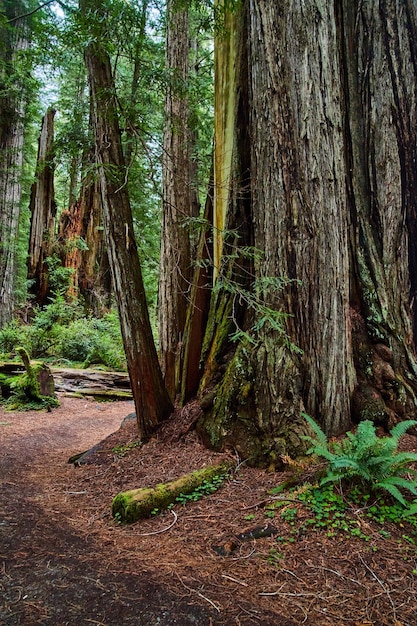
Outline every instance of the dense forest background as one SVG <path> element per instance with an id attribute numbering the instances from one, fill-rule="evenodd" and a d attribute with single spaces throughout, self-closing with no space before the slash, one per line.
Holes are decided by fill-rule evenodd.
<path id="1" fill-rule="evenodd" d="M 193 186 L 197 215 L 207 192 L 212 156 L 213 82 L 213 20 L 210 7 L 202 5 L 191 10 L 183 36 L 187 45 L 187 76 L 182 76 L 166 62 L 166 8 L 159 3 L 112 3 L 101 17 L 95 8 L 79 10 L 77 3 L 28 3 L 4 2 L 2 6 L 2 152 L 7 158 L 2 165 L 2 247 L 1 350 L 10 356 L 17 344 L 23 344 L 33 358 L 46 358 L 51 362 L 101 363 L 116 369 L 126 367 L 103 232 L 103 221 L 96 178 L 89 84 L 83 54 L 95 29 L 111 59 L 122 139 L 130 204 L 146 294 L 154 336 L 158 337 L 156 307 L 158 288 L 162 199 L 162 165 L 164 146 L 165 101 L 169 92 L 187 100 L 187 123 L 194 143 L 189 158 L 194 171 Z M 197 230 L 198 224 L 189 227 Z"/>
<path id="2" fill-rule="evenodd" d="M 82 0 L 78 2 L 3 2 L 1 7 L 0 112 L 1 122 L 0 207 L 1 249 L 0 348 L 9 358 L 20 344 L 32 356 L 129 370 L 141 438 L 147 439 L 174 407 L 197 397 L 201 411 L 196 424 L 205 443 L 219 450 L 231 446 L 253 463 L 279 465 L 284 454 L 296 455 L 306 447 L 304 435 L 310 431 L 303 413 L 312 414 L 329 436 L 345 431 L 354 422 L 368 420 L 387 429 L 417 412 L 416 344 L 416 151 L 417 17 L 413 1 L 270 3 L 258 0 L 138 2 Z"/>

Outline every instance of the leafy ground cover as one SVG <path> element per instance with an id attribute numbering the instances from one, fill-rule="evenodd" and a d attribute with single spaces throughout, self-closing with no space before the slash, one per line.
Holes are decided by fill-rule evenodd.
<path id="1" fill-rule="evenodd" d="M 82 399 L 60 397 L 61 406 L 49 412 L 0 413 L 1 474 L 0 525 L 0 623 L 10 626 L 21 624 L 63 625 L 96 624 L 108 626 L 152 624 L 253 625 L 332 624 L 414 626 L 417 602 L 417 537 L 414 517 L 401 518 L 401 509 L 388 498 L 364 498 L 359 491 L 350 498 L 329 484 L 324 490 L 314 487 L 315 468 L 304 466 L 280 473 L 251 469 L 236 454 L 218 455 L 205 449 L 189 426 L 194 420 L 199 407 L 190 405 L 174 416 L 148 445 L 138 445 L 135 421 L 122 419 L 134 409 L 130 402 L 100 404 Z M 111 501 L 119 491 L 169 481 L 191 470 L 225 459 L 233 458 L 236 470 L 217 488 L 177 503 L 171 510 L 129 526 L 119 524 L 111 515 Z M 77 467 L 67 463 L 68 457 L 104 440 L 85 466 Z M 400 451 L 417 451 L 417 438 L 405 433 L 400 442 Z"/>

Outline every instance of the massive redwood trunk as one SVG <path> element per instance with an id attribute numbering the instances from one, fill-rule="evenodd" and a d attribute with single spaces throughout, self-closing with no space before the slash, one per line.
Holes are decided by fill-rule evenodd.
<path id="1" fill-rule="evenodd" d="M 205 414 L 198 426 L 208 443 L 218 448 L 230 444 L 253 462 L 278 462 L 283 453 L 297 454 L 303 447 L 304 422 L 300 414 L 303 410 L 313 415 L 329 435 L 345 430 L 353 420 L 370 419 L 387 427 L 406 416 L 415 418 L 417 393 L 415 347 L 416 329 L 416 164 L 417 10 L 413 1 L 384 0 L 332 2 L 313 0 L 301 3 L 246 0 L 237 11 L 228 13 L 217 40 L 215 217 L 220 226 L 233 224 L 238 205 L 254 227 L 253 279 L 231 297 L 232 287 L 214 291 L 205 344 L 206 365 L 200 388 Z M 221 237 L 216 243 L 217 286 L 224 280 L 228 250 Z M 248 335 L 236 346 L 230 343 L 230 325 L 234 320 Z M 270 278 L 285 277 L 282 290 L 273 290 Z M 281 319 L 282 330 L 278 331 L 272 309 L 290 316 Z M 242 192 L 249 197 L 242 206 Z"/>
<path id="2" fill-rule="evenodd" d="M 53 160 L 54 138 L 54 118 L 56 111 L 50 108 L 43 118 L 41 132 L 39 139 L 36 172 L 36 179 L 32 186 L 30 203 L 31 219 L 28 258 L 28 278 L 31 282 L 30 291 L 38 304 L 44 305 L 49 294 L 49 282 L 47 258 L 52 256 L 55 242 L 55 227 L 56 207 L 54 193 L 54 165 Z"/>
<path id="3" fill-rule="evenodd" d="M 126 173 L 119 124 L 114 81 L 108 55 L 99 38 L 86 48 L 85 59 L 90 83 L 95 139 L 95 155 L 102 206 L 105 237 L 117 303 L 128 367 L 135 404 L 140 436 L 146 440 L 163 419 L 167 418 L 173 408 L 164 386 L 150 324 L 134 232 L 130 204 L 126 183 Z M 83 0 L 80 5 L 84 12 L 92 11 L 91 19 L 96 19 L 100 11 L 100 3 Z"/>

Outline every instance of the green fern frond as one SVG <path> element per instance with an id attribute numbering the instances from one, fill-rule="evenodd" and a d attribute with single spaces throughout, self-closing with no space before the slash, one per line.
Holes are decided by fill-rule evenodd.
<path id="1" fill-rule="evenodd" d="M 380 487 L 381 488 L 382 488 L 388 492 L 398 501 L 405 507 L 407 507 L 407 502 L 402 494 L 396 486 L 392 484 L 384 482 L 383 487 L 381 482 Z"/>
<path id="2" fill-rule="evenodd" d="M 413 495 L 417 495 L 417 485 L 413 482 L 399 476 L 391 476 L 379 482 L 376 486 L 386 489 L 386 485 L 395 485 L 396 487 L 405 489 L 412 493 Z"/>
<path id="3" fill-rule="evenodd" d="M 327 437 L 325 433 L 315 421 L 315 420 L 305 413 L 302 412 L 301 415 L 307 422 L 315 434 L 315 438 L 308 436 L 303 436 L 303 439 L 307 440 L 315 444 L 321 444 L 322 449 L 328 449 L 328 442 Z"/>
<path id="4" fill-rule="evenodd" d="M 304 417 L 313 431 L 315 437 L 303 437 L 313 444 L 308 453 L 314 453 L 327 461 L 327 475 L 323 477 L 320 483 L 322 485 L 344 481 L 349 482 L 356 479 L 367 485 L 370 490 L 381 489 L 386 491 L 405 507 L 409 506 L 400 489 L 408 491 L 413 494 L 417 495 L 417 471 L 409 467 L 411 463 L 417 462 L 417 453 L 411 452 L 397 452 L 399 438 L 412 426 L 417 424 L 416 420 L 407 420 L 396 425 L 389 436 L 383 437 L 378 437 L 374 423 L 368 420 L 361 422 L 355 433 L 348 432 L 345 438 L 337 442 L 329 442 L 323 431 L 311 417 L 303 413 Z"/>
<path id="5" fill-rule="evenodd" d="M 403 464 L 408 464 L 412 463 L 417 462 L 417 453 L 405 451 L 404 452 L 400 452 L 396 453 L 394 459 L 395 459 L 395 463 L 400 465 Z"/>
<path id="6" fill-rule="evenodd" d="M 417 515 L 417 501 L 415 501 L 409 505 L 407 509 L 402 513 L 403 517 L 407 517 L 415 515 Z"/>
<path id="7" fill-rule="evenodd" d="M 417 426 L 417 421 L 415 420 L 404 420 L 395 425 L 393 429 L 390 431 L 390 435 L 393 439 L 397 441 L 405 434 L 407 430 L 413 426 Z"/>

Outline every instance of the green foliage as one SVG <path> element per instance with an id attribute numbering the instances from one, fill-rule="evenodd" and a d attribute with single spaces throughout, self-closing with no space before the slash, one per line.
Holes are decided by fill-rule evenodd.
<path id="1" fill-rule="evenodd" d="M 308 452 L 324 458 L 327 462 L 327 475 L 321 480 L 321 484 L 331 483 L 335 484 L 340 483 L 351 484 L 356 481 L 367 486 L 368 490 L 376 491 L 385 490 L 405 507 L 409 506 L 400 489 L 407 490 L 417 496 L 416 472 L 409 465 L 417 461 L 417 454 L 410 452 L 398 452 L 399 440 L 409 428 L 417 424 L 416 420 L 407 420 L 399 423 L 392 429 L 390 436 L 378 437 L 373 423 L 369 421 L 364 421 L 359 424 L 356 433 L 348 432 L 345 438 L 337 442 L 329 442 L 325 434 L 310 416 L 304 414 L 304 417 L 314 432 L 316 438 L 306 437 L 313 444 Z"/>
<path id="2" fill-rule="evenodd" d="M 13 357 L 16 352 L 16 347 L 22 345 L 33 358 L 46 358 L 52 362 L 59 363 L 63 361 L 71 363 L 81 364 L 85 367 L 95 364 L 101 364 L 109 368 L 117 370 L 126 370 L 125 356 L 118 318 L 114 312 L 110 312 L 101 318 L 83 317 L 83 311 L 81 306 L 75 302 L 67 303 L 62 295 L 57 295 L 51 303 L 42 309 L 36 309 L 31 323 L 27 324 L 14 320 L 0 330 L 0 353 L 5 359 Z"/>
<path id="3" fill-rule="evenodd" d="M 225 478 L 225 475 L 218 475 L 209 480 L 205 480 L 197 487 L 190 493 L 185 494 L 181 494 L 174 499 L 178 503 L 185 505 L 191 501 L 193 502 L 198 501 L 204 497 L 213 493 L 217 491 L 221 486 Z"/>
<path id="4" fill-rule="evenodd" d="M 315 436 L 306 438 L 313 444 L 309 452 L 327 461 L 327 473 L 323 476 L 323 464 L 306 467 L 303 462 L 304 474 L 308 476 L 308 481 L 303 483 L 296 463 L 294 477 L 298 484 L 294 485 L 294 479 L 279 485 L 270 492 L 272 496 L 264 511 L 266 517 L 280 516 L 282 528 L 278 541 L 284 545 L 296 541 L 298 537 L 313 532 L 324 532 L 329 539 L 342 534 L 371 543 L 371 550 L 378 551 L 375 538 L 388 538 L 400 531 L 399 545 L 411 544 L 417 547 L 417 498 L 408 503 L 400 489 L 416 494 L 415 473 L 409 464 L 417 461 L 417 454 L 398 451 L 399 438 L 417 422 L 409 420 L 398 424 L 387 437 L 377 437 L 373 424 L 364 422 L 360 424 L 355 434 L 350 433 L 340 441 L 330 442 L 320 427 L 309 416 L 303 415 Z"/>
<path id="5" fill-rule="evenodd" d="M 69 287 L 73 270 L 62 266 L 61 260 L 56 254 L 46 258 L 45 261 L 48 267 L 49 289 L 50 287 L 51 292 L 57 295 L 63 295 Z"/>
<path id="6" fill-rule="evenodd" d="M 407 509 L 399 502 L 387 502 L 383 499 L 377 499 L 371 500 L 371 496 L 363 487 L 358 485 L 352 488 L 347 493 L 343 492 L 335 484 L 314 485 L 306 484 L 288 489 L 288 498 L 281 497 L 267 505 L 265 512 L 266 517 L 275 516 L 281 508 L 280 518 L 289 526 L 289 534 L 284 532 L 278 539 L 283 542 L 294 540 L 296 537 L 312 531 L 324 531 L 329 538 L 341 533 L 369 542 L 371 537 L 369 522 L 374 522 L 379 527 L 377 531 L 381 537 L 390 537 L 394 526 L 407 529 L 408 533 L 403 538 L 407 537 L 407 541 L 417 545 L 417 512 L 411 513 L 411 508 Z M 290 504 L 291 500 L 297 500 L 297 508 Z M 274 495 L 278 491 L 274 489 L 270 492 Z"/>
<path id="7" fill-rule="evenodd" d="M 136 440 L 127 444 L 115 446 L 112 450 L 112 452 L 116 454 L 117 456 L 122 457 L 126 456 L 131 450 L 141 446 L 142 442 L 140 440 Z"/>
<path id="8" fill-rule="evenodd" d="M 42 395 L 38 377 L 46 368 L 42 363 L 30 364 L 27 352 L 23 347 L 20 346 L 15 349 L 21 357 L 25 365 L 26 371 L 20 375 L 7 377 L 3 375 L 0 376 L 2 403 L 7 410 L 34 410 L 45 409 L 58 406 L 59 402 L 55 397 Z"/>
<path id="9" fill-rule="evenodd" d="M 107 314 L 102 319 L 90 318 L 82 318 L 74 321 L 67 327 L 60 328 L 57 354 L 60 358 L 77 363 L 82 362 L 84 367 L 88 367 L 93 364 L 102 364 L 112 369 L 121 370 L 126 369 L 124 350 L 117 317 L 113 314 Z"/>
<path id="10" fill-rule="evenodd" d="M 6 325 L 0 330 L 0 354 L 5 356 L 13 352 L 15 347 L 19 344 L 25 343 L 21 341 L 22 334 L 21 333 L 21 326 L 18 321 L 14 319 Z"/>

